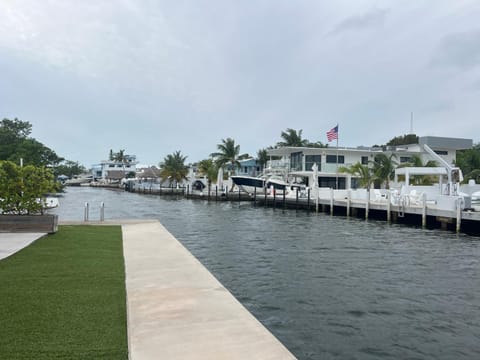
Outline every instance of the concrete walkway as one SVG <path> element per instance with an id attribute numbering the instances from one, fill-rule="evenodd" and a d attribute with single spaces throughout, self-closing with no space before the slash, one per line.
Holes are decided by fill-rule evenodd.
<path id="1" fill-rule="evenodd" d="M 134 224 L 122 224 L 126 276 L 129 356 L 131 360 L 169 359 L 294 359 L 293 355 L 260 323 L 223 287 L 193 255 L 187 250 L 157 221 Z"/>
<path id="2" fill-rule="evenodd" d="M 29 245 L 34 241 L 47 234 L 44 233 L 8 233 L 0 232 L 0 260 L 12 255 L 25 247 Z"/>

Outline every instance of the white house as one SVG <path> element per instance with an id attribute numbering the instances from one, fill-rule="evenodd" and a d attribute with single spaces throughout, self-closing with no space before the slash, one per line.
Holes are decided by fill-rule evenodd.
<path id="1" fill-rule="evenodd" d="M 433 159 L 424 149 L 424 145 L 428 145 L 433 151 L 449 164 L 454 164 L 456 159 L 456 151 L 473 147 L 472 139 L 463 139 L 427 136 L 419 138 L 419 144 L 379 147 L 338 148 L 334 147 L 319 148 L 305 147 L 283 147 L 267 150 L 271 158 L 266 167 L 274 169 L 282 168 L 287 173 L 302 176 L 310 176 L 312 172 L 312 167 L 315 162 L 318 166 L 319 186 L 342 189 L 356 187 L 355 180 L 348 174 L 338 172 L 338 168 L 351 166 L 359 162 L 365 166 L 374 159 L 377 154 L 384 153 L 388 155 L 394 154 L 396 160 L 399 164 L 411 162 L 413 155 L 420 156 L 423 162 Z M 278 160 L 273 160 L 274 156 Z"/>
<path id="2" fill-rule="evenodd" d="M 92 173 L 94 180 L 99 181 L 117 181 L 127 177 L 129 173 L 136 174 L 136 166 L 138 163 L 135 155 L 125 155 L 124 161 L 103 160 L 100 164 L 96 164 L 92 166 Z"/>

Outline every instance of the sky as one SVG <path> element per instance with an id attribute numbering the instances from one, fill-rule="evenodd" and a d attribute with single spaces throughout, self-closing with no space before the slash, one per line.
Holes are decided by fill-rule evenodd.
<path id="1" fill-rule="evenodd" d="M 240 145 L 240 152 L 255 155 L 257 151 L 281 141 L 280 133 L 288 128 L 302 131 L 303 139 L 327 143 L 326 132 L 338 124 L 340 147 L 380 145 L 395 137 L 413 132 L 420 136 L 447 136 L 480 140 L 480 2 L 476 0 L 406 0 L 400 1 L 340 0 L 332 1 L 310 0 L 172 0 L 0 0 L 0 118 L 16 118 L 33 124 L 32 136 L 66 159 L 79 162 L 87 167 L 108 158 L 110 149 L 136 155 L 141 164 L 156 165 L 168 155 L 179 150 L 192 162 L 208 158 L 222 140 L 231 137 Z"/>

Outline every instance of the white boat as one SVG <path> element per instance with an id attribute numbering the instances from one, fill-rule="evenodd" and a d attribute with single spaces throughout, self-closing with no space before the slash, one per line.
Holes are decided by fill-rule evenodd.
<path id="1" fill-rule="evenodd" d="M 93 179 L 92 176 L 77 176 L 73 178 L 65 181 L 64 184 L 64 185 L 69 186 L 88 186 Z"/>
<path id="2" fill-rule="evenodd" d="M 251 195 L 258 194 L 264 194 L 266 190 L 269 191 L 273 187 L 277 191 L 285 191 L 289 185 L 280 174 L 269 173 L 267 172 L 257 177 L 242 175 L 235 175 L 231 176 L 233 183 L 243 191 Z"/>

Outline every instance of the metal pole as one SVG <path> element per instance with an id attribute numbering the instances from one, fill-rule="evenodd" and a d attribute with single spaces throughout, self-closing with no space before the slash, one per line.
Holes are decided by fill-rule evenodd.
<path id="1" fill-rule="evenodd" d="M 105 207 L 104 202 L 101 202 L 100 207 L 100 221 L 103 222 L 104 220 L 104 211 Z"/>
<path id="2" fill-rule="evenodd" d="M 84 220 L 85 222 L 89 221 L 89 203 L 87 202 L 85 202 L 84 209 Z"/>

